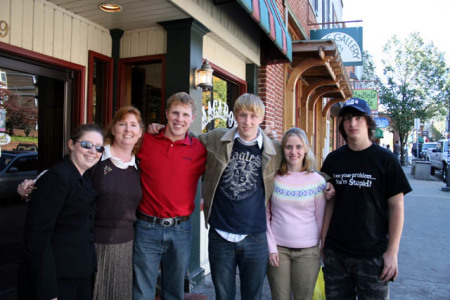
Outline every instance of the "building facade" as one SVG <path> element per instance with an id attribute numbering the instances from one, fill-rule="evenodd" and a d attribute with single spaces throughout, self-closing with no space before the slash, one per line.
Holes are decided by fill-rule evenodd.
<path id="1" fill-rule="evenodd" d="M 0 145 L 2 150 L 13 150 L 24 136 L 39 148 L 39 170 L 49 168 L 67 152 L 66 145 L 71 130 L 81 123 L 95 122 L 105 126 L 110 121 L 115 110 L 125 105 L 134 105 L 142 112 L 145 125 L 154 122 L 164 123 L 165 99 L 175 92 L 186 91 L 196 100 L 197 116 L 190 130 L 199 133 L 218 127 L 234 125 L 232 111 L 234 100 L 245 91 L 260 95 L 266 105 L 265 125 L 273 123 L 279 135 L 292 126 L 304 128 L 319 162 L 336 143 L 333 105 L 352 96 L 352 89 L 335 42 L 331 40 L 310 41 L 309 30 L 337 26 L 335 22 L 342 19 L 342 0 L 116 0 L 121 12 L 105 12 L 100 9 L 101 1 L 81 0 L 0 0 L 0 69 L 2 76 L 2 85 L 0 89 L 1 113 L 5 122 L 0 132 L 16 137 L 8 143 Z M 196 233 L 193 242 L 187 289 L 208 271 L 207 236 L 201 215 L 201 196 L 199 191 L 196 201 L 196 211 L 193 217 Z M 205 91 L 196 85 L 197 70 L 207 60 L 212 67 L 214 88 Z M 13 113 L 22 116 L 14 122 Z M 22 82 L 14 78 L 28 78 Z M 29 91 L 25 97 L 21 92 L 25 90 Z"/>

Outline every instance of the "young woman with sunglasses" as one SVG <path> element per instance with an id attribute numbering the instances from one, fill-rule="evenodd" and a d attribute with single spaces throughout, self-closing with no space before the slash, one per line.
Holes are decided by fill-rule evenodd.
<path id="1" fill-rule="evenodd" d="M 25 226 L 25 258 L 21 266 L 18 290 L 20 299 L 90 299 L 92 295 L 92 285 L 96 261 L 96 257 L 92 231 L 95 211 L 95 202 L 97 194 L 86 171 L 97 163 L 103 151 L 103 136 L 101 128 L 92 124 L 86 124 L 78 127 L 71 136 L 68 142 L 70 153 L 61 163 L 48 170 L 36 183 L 28 209 Z"/>

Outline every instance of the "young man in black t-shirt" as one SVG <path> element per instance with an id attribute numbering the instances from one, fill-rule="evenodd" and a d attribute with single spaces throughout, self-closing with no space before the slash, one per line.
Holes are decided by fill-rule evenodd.
<path id="1" fill-rule="evenodd" d="M 355 98 L 346 101 L 339 114 L 341 118 L 339 130 L 348 144 L 328 154 L 321 170 L 333 178 L 336 192 L 335 198 L 327 203 L 322 235 L 324 250 L 324 274 L 327 299 L 353 299 L 357 296 L 361 299 L 389 299 L 388 281 L 394 281 L 398 275 L 398 253 L 404 218 L 404 195 L 412 190 L 399 163 L 390 152 L 373 143 L 372 139 L 376 125 L 371 116 L 370 108 L 364 100 Z"/>

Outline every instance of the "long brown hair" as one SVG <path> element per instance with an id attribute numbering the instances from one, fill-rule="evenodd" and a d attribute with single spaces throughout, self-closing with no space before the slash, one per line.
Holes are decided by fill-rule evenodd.
<path id="1" fill-rule="evenodd" d="M 104 144 L 107 145 L 107 144 L 112 145 L 114 142 L 114 136 L 112 133 L 112 129 L 116 124 L 117 123 L 125 119 L 126 114 L 131 114 L 135 115 L 138 122 L 141 128 L 141 130 L 143 130 L 143 126 L 142 119 L 140 111 L 136 108 L 132 106 L 126 106 L 121 108 L 120 108 L 115 114 L 112 121 L 110 122 L 105 131 L 105 140 Z M 140 138 L 135 145 L 132 151 L 132 153 L 136 155 L 138 152 L 140 148 L 142 140 L 142 138 Z"/>

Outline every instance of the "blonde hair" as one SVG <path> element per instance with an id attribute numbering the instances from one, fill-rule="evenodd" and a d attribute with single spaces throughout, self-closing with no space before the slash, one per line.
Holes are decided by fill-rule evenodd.
<path id="1" fill-rule="evenodd" d="M 114 142 L 114 135 L 112 134 L 112 130 L 115 125 L 119 122 L 125 119 L 125 118 L 127 114 L 134 114 L 142 130 L 144 126 L 143 127 L 142 119 L 140 111 L 136 108 L 132 106 L 125 106 L 116 111 L 112 121 L 110 122 L 105 131 L 105 145 L 112 145 Z M 141 137 L 135 145 L 132 151 L 133 154 L 137 154 L 141 145 Z"/>
<path id="2" fill-rule="evenodd" d="M 288 138 L 292 136 L 296 136 L 300 138 L 306 148 L 305 155 L 303 159 L 302 167 L 302 171 L 306 171 L 307 173 L 311 173 L 316 171 L 316 160 L 314 155 L 308 143 L 306 134 L 303 130 L 296 127 L 292 127 L 284 133 L 283 137 L 281 142 L 283 151 L 282 160 L 278 173 L 280 175 L 285 175 L 289 173 L 287 169 L 287 163 L 286 159 L 284 155 L 284 149 L 286 145 Z"/>
<path id="3" fill-rule="evenodd" d="M 236 116 L 240 111 L 248 111 L 253 112 L 259 117 L 263 117 L 265 113 L 265 107 L 261 99 L 257 96 L 253 94 L 248 93 L 244 93 L 246 94 L 243 94 L 237 98 L 234 104 L 233 112 Z"/>

